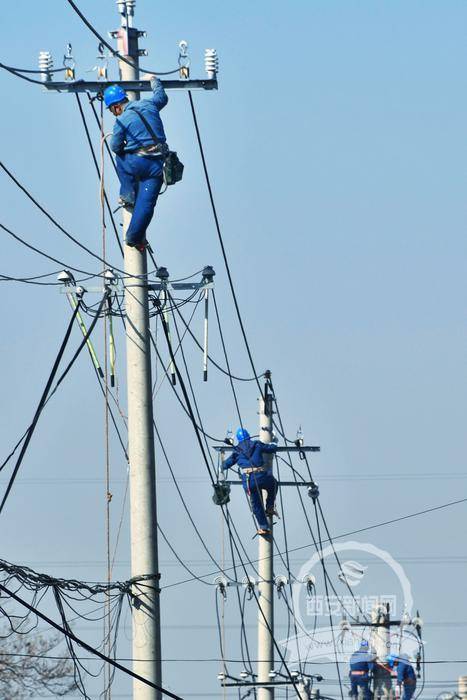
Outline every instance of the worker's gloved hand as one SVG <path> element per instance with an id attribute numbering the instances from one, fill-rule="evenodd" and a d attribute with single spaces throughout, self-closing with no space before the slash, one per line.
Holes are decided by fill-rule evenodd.
<path id="1" fill-rule="evenodd" d="M 147 73 L 140 77 L 141 80 L 148 80 L 150 83 L 153 90 L 158 81 L 158 79 L 156 75 L 151 73 Z"/>

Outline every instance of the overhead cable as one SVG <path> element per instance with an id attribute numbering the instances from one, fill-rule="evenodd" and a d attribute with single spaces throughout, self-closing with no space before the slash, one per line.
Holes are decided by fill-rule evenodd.
<path id="1" fill-rule="evenodd" d="M 202 161 L 203 168 L 213 215 L 216 229 L 226 270 L 235 308 L 248 356 L 253 372 L 255 379 L 259 376 L 256 369 L 239 306 L 228 259 L 215 203 L 204 151 L 191 90 L 187 90 L 198 144 Z M 263 396 L 262 388 L 257 378 L 258 388 Z"/>
<path id="2" fill-rule="evenodd" d="M 68 3 L 73 9 L 87 27 L 111 53 L 115 57 L 127 64 L 134 67 L 133 63 L 123 56 L 111 46 L 95 28 L 80 10 L 73 0 L 67 0 Z M 157 71 L 140 68 L 141 71 L 156 75 L 169 75 L 177 73 L 180 71 L 180 66 L 170 71 Z"/>
<path id="3" fill-rule="evenodd" d="M 124 666 L 117 661 L 103 654 L 99 651 L 74 634 L 70 629 L 66 629 L 57 623 L 33 606 L 13 592 L 7 589 L 4 585 L 0 583 L 0 590 L 7 596 L 35 614 L 39 618 L 90 653 L 123 672 L 131 676 L 141 682 L 157 690 L 163 694 L 176 700 L 184 700 L 181 697 L 169 691 L 138 674 Z"/>
<path id="4" fill-rule="evenodd" d="M 40 416 L 45 405 L 55 393 L 62 382 L 65 378 L 85 345 L 91 334 L 97 321 L 98 316 L 91 324 L 87 333 L 83 338 L 75 353 L 55 385 L 54 389 L 50 392 L 52 384 L 59 367 L 60 362 L 68 342 L 75 319 L 80 307 L 77 303 L 68 325 L 65 335 L 38 405 L 32 422 L 21 440 L 17 443 L 17 447 L 24 441 L 1 503 L 0 504 L 0 513 L 1 513 L 13 485 L 15 479 Z M 101 302 L 102 308 L 106 300 L 109 292 L 105 292 Z M 0 468 L 5 467 L 6 461 L 4 461 Z"/>
<path id="5" fill-rule="evenodd" d="M 458 505 L 467 503 L 467 497 L 461 499 L 455 500 L 436 506 L 385 521 L 342 533 L 333 536 L 333 541 L 375 529 L 400 522 L 423 515 L 438 511 Z M 289 553 L 305 550 L 315 545 L 313 544 L 307 544 L 289 549 Z M 162 586 L 162 588 L 169 588 L 191 582 L 191 578 Z M 217 574 L 219 571 L 213 571 L 207 574 L 203 574 L 203 577 L 211 577 Z M 329 539 L 323 539 L 321 543 L 326 544 L 330 542 Z M 226 570 L 234 568 L 232 567 L 227 567 Z M 257 563 L 259 559 L 252 560 Z M 273 557 L 277 556 L 275 553 Z"/>
<path id="6" fill-rule="evenodd" d="M 0 161 L 0 167 L 16 185 L 37 208 L 50 220 L 52 224 L 62 232 L 65 236 L 90 255 L 112 269 L 124 274 L 127 275 L 125 271 L 108 262 L 89 248 L 83 244 L 75 237 L 66 230 L 35 198 L 24 185 L 22 185 L 19 181 L 7 167 L 4 163 Z"/>
<path id="7" fill-rule="evenodd" d="M 87 122 L 84 113 L 80 98 L 77 92 L 75 96 L 83 126 L 93 162 L 99 179 L 101 179 L 101 172 L 94 149 Z M 105 189 L 102 184 L 103 195 L 108 214 L 110 218 L 117 243 L 123 256 L 123 248 L 121 243 L 118 229 L 116 225 L 111 206 Z"/>
<path id="8" fill-rule="evenodd" d="M 23 245 L 31 250 L 53 262 L 57 263 L 68 269 L 72 270 L 81 274 L 92 275 L 93 273 L 71 266 L 48 254 L 33 245 L 28 243 L 10 229 L 4 225 L 5 224 L 0 223 L 0 228 L 10 235 L 13 238 L 19 242 Z"/>

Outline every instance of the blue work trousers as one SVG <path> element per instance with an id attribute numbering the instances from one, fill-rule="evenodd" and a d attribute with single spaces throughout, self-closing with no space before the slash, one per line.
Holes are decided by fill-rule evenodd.
<path id="1" fill-rule="evenodd" d="M 131 153 L 127 153 L 122 156 L 117 155 L 116 160 L 117 173 L 120 181 L 120 197 L 125 204 L 134 206 L 131 221 L 126 234 L 126 245 L 133 246 L 141 244 L 145 239 L 147 228 L 152 218 L 163 180 L 162 169 L 163 162 L 161 158 L 146 156 L 141 156 Z"/>
<path id="2" fill-rule="evenodd" d="M 362 688 L 364 700 L 370 700 L 371 696 L 369 685 L 369 678 L 366 676 L 354 676 L 350 673 L 351 689 L 351 696 L 357 698 L 358 696 L 358 687 Z"/>
<path id="3" fill-rule="evenodd" d="M 251 507 L 259 528 L 264 529 L 270 529 L 263 502 L 263 497 L 262 490 L 266 491 L 266 509 L 273 509 L 278 486 L 278 484 L 271 472 L 255 472 L 250 474 L 246 474 L 242 473 L 242 480 L 243 486 L 250 499 Z"/>
<path id="4" fill-rule="evenodd" d="M 403 688 L 402 700 L 411 700 L 411 699 L 415 692 L 416 688 L 416 684 L 415 682 L 413 683 L 404 683 Z"/>

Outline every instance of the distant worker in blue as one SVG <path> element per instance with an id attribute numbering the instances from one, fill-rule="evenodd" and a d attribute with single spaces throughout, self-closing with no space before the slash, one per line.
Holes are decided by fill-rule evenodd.
<path id="1" fill-rule="evenodd" d="M 359 649 L 354 652 L 350 659 L 350 670 L 349 674 L 351 685 L 351 696 L 357 699 L 359 687 L 362 689 L 364 700 L 370 700 L 371 694 L 369 686 L 370 682 L 370 676 L 374 668 L 375 656 L 370 653 L 368 641 L 362 639 Z"/>
<path id="2" fill-rule="evenodd" d="M 397 667 L 397 684 L 403 691 L 401 700 L 410 700 L 414 694 L 416 689 L 416 673 L 406 654 L 401 654 L 398 656 L 390 655 L 388 658 L 388 665 L 392 668 Z"/>
<path id="3" fill-rule="evenodd" d="M 274 507 L 278 484 L 272 473 L 272 469 L 264 459 L 264 455 L 276 452 L 277 448 L 276 444 L 266 444 L 258 440 L 252 440 L 247 430 L 239 428 L 236 434 L 238 443 L 235 447 L 231 455 L 223 464 L 223 469 L 227 469 L 236 465 L 240 466 L 243 486 L 250 500 L 252 510 L 257 522 L 259 535 L 270 535 L 271 529 L 267 517 L 275 514 Z M 266 503 L 264 506 L 263 491 L 266 491 Z"/>
<path id="4" fill-rule="evenodd" d="M 115 152 L 117 173 L 120 181 L 120 199 L 123 206 L 132 212 L 132 218 L 126 234 L 126 244 L 142 251 L 147 244 L 146 231 L 152 218 L 163 181 L 163 169 L 164 159 L 168 151 L 165 134 L 160 112 L 167 104 L 168 98 L 160 80 L 154 76 L 144 76 L 150 80 L 153 93 L 152 98 L 130 102 L 124 90 L 118 85 L 109 86 L 104 92 L 104 102 L 116 119 L 109 147 Z"/>

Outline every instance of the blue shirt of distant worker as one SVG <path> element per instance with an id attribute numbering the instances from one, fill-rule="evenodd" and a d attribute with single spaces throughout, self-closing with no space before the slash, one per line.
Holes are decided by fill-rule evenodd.
<path id="1" fill-rule="evenodd" d="M 116 166 L 120 184 L 120 198 L 122 205 L 133 213 L 126 235 L 126 245 L 142 250 L 146 244 L 146 231 L 152 218 L 163 181 L 163 169 L 164 157 L 167 152 L 166 138 L 160 112 L 167 105 L 168 97 L 159 79 L 151 75 L 152 98 L 138 101 L 129 101 L 124 90 L 118 85 L 111 86 L 104 91 L 105 104 L 116 118 L 110 145 L 116 156 Z M 157 144 L 150 131 L 157 137 Z"/>
<path id="2" fill-rule="evenodd" d="M 277 449 L 276 444 L 266 444 L 258 440 L 252 440 L 247 430 L 239 428 L 236 434 L 238 443 L 235 447 L 231 455 L 223 464 L 223 469 L 228 469 L 236 464 L 240 466 L 243 486 L 250 500 L 252 510 L 258 524 L 258 535 L 268 535 L 272 531 L 268 518 L 276 513 L 274 507 L 278 484 L 272 473 L 272 468 L 264 458 L 264 454 L 275 453 Z M 262 491 L 266 491 L 266 503 L 264 504 Z"/>
<path id="3" fill-rule="evenodd" d="M 397 684 L 403 687 L 403 691 L 402 700 L 410 700 L 414 694 L 416 689 L 416 674 L 413 667 L 410 663 L 406 654 L 402 654 L 397 657 L 392 655 L 388 657 L 388 665 L 392 668 L 397 665 Z"/>
<path id="4" fill-rule="evenodd" d="M 370 700 L 371 695 L 369 687 L 370 678 L 370 674 L 373 670 L 375 657 L 370 652 L 367 640 L 362 640 L 359 649 L 353 653 L 350 659 L 350 670 L 349 674 L 351 685 L 351 693 L 352 697 L 357 697 L 359 687 L 362 688 L 364 700 Z"/>

